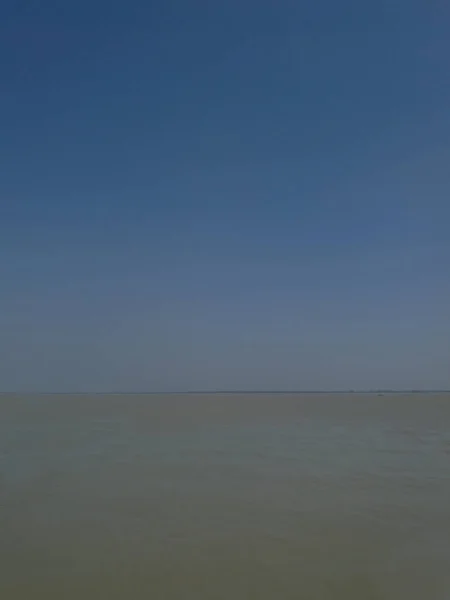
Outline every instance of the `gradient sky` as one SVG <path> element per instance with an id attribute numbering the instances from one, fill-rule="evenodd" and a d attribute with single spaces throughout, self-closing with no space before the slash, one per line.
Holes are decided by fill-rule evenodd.
<path id="1" fill-rule="evenodd" d="M 163 391 L 197 389 L 253 389 L 450 388 L 450 10 L 447 2 L 406 0 L 215 1 L 2 0 L 0 10 L 0 388 L 4 390 L 57 391 Z"/>

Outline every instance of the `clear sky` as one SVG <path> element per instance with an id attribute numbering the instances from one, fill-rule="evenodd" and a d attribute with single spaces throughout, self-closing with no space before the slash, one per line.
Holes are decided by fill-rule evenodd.
<path id="1" fill-rule="evenodd" d="M 237 389 L 450 388 L 450 7 L 445 1 L 387 0 L 248 1 L 148 0 L 4 0 L 0 4 L 0 389 L 66 391 Z"/>

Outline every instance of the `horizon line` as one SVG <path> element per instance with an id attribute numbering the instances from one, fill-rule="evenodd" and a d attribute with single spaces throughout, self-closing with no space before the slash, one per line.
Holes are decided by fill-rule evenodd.
<path id="1" fill-rule="evenodd" d="M 408 389 L 372 388 L 370 389 L 353 389 L 319 390 L 257 390 L 226 389 L 210 390 L 180 390 L 158 391 L 131 391 L 127 390 L 91 391 L 28 391 L 24 390 L 8 391 L 0 391 L 0 395 L 108 395 L 205 395 L 209 394 L 213 395 L 224 394 L 222 395 L 241 394 L 347 394 L 365 394 L 408 393 L 450 393 L 450 389 Z"/>

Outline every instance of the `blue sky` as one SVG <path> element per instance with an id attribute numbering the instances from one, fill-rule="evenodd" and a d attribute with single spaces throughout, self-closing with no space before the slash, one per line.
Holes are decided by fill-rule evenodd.
<path id="1" fill-rule="evenodd" d="M 97 391 L 122 390 L 257 389 L 450 388 L 450 148 L 449 9 L 444 2 L 397 0 L 372 2 L 296 1 L 227 2 L 141 1 L 14 2 L 6 0 L 0 6 L 0 383 L 2 390 Z"/>

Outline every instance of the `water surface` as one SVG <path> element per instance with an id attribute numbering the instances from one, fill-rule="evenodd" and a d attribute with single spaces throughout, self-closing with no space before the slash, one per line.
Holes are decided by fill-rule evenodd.
<path id="1" fill-rule="evenodd" d="M 35 598 L 134 599 L 180 600 L 249 599 L 449 599 L 450 588 L 450 394 L 341 395 L 244 395 L 183 395 L 1 396 L 0 406 L 0 597 L 10 600 Z"/>

